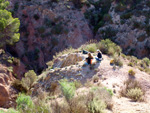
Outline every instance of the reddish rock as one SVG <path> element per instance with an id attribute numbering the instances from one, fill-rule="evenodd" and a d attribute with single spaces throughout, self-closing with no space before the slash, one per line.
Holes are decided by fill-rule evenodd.
<path id="1" fill-rule="evenodd" d="M 9 100 L 9 92 L 8 91 L 4 85 L 0 84 L 0 107 L 4 106 Z"/>

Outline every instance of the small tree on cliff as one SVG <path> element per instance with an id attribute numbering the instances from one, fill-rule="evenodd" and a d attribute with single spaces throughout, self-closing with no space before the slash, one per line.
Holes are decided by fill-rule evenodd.
<path id="1" fill-rule="evenodd" d="M 13 18 L 11 12 L 7 11 L 6 9 L 9 4 L 9 2 L 4 0 L 0 0 L 0 48 L 2 48 L 6 46 L 6 44 L 12 45 L 17 42 L 19 41 L 20 37 L 20 33 L 18 33 L 20 24 L 20 22 L 18 18 Z"/>

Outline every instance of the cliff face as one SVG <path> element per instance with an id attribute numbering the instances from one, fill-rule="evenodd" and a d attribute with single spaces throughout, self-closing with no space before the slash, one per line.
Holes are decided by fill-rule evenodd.
<path id="1" fill-rule="evenodd" d="M 78 3 L 76 4 L 71 1 L 63 0 L 59 1 L 55 0 L 25 0 L 21 1 L 13 0 L 9 0 L 10 4 L 9 8 L 12 12 L 14 16 L 19 18 L 21 21 L 20 31 L 21 35 L 20 41 L 16 45 L 15 47 L 7 47 L 7 50 L 13 55 L 19 57 L 24 64 L 27 70 L 32 69 L 39 73 L 46 67 L 45 63 L 52 59 L 53 55 L 58 52 L 70 47 L 76 48 L 90 40 L 94 39 L 99 40 L 108 38 L 112 40 L 122 47 L 124 53 L 134 55 L 140 58 L 146 57 L 150 57 L 150 32 L 150 21 L 149 16 L 150 8 L 149 1 L 133 0 L 124 2 L 115 0 L 113 1 L 105 0 L 90 0 L 86 1 L 82 0 L 81 4 Z"/>
<path id="2" fill-rule="evenodd" d="M 122 11 L 116 9 L 118 6 L 118 4 L 114 3 L 112 3 L 111 10 L 109 10 L 109 14 L 111 15 L 112 19 L 112 24 L 108 24 L 98 29 L 98 31 L 96 35 L 97 38 L 101 37 L 105 39 L 105 38 L 109 38 L 118 44 L 122 47 L 124 53 L 127 54 L 133 55 L 140 58 L 146 57 L 146 56 L 150 58 L 150 50 L 149 52 L 150 46 L 150 8 L 149 1 L 142 1 L 138 4 L 135 4 L 134 8 L 131 8 L 125 9 Z"/>

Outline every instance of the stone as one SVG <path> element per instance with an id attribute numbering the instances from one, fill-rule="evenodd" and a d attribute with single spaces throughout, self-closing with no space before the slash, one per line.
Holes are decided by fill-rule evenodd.
<path id="1" fill-rule="evenodd" d="M 0 86 L 0 107 L 3 106 L 8 102 L 9 98 L 9 93 L 5 86 L 4 87 L 1 83 Z"/>

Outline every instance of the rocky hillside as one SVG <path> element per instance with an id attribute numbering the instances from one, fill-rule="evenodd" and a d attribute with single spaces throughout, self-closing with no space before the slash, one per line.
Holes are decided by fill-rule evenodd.
<path id="1" fill-rule="evenodd" d="M 109 57 L 105 55 L 103 55 L 103 59 L 101 62 L 97 62 L 93 59 L 93 64 L 92 66 L 88 66 L 84 65 L 84 59 L 88 56 L 86 55 L 85 55 L 80 52 L 74 52 L 76 53 L 65 54 L 58 57 L 54 60 L 53 69 L 48 68 L 47 71 L 40 75 L 38 83 L 35 84 L 35 88 L 33 91 L 33 95 L 38 95 L 39 93 L 38 91 L 42 89 L 43 90 L 48 92 L 52 92 L 54 89 L 54 94 L 58 95 L 57 94 L 58 89 L 53 88 L 58 82 L 58 80 L 65 79 L 67 79 L 71 81 L 80 81 L 80 83 L 85 85 L 79 87 L 79 89 L 77 89 L 78 96 L 89 92 L 90 88 L 95 87 L 100 87 L 102 86 L 112 90 L 113 94 L 112 101 L 109 102 L 114 105 L 113 106 L 113 107 L 106 110 L 107 113 L 133 113 L 131 112 L 138 113 L 143 113 L 145 112 L 150 113 L 149 107 L 148 107 L 150 104 L 149 100 L 150 96 L 150 75 L 144 72 L 142 72 L 134 67 L 127 66 L 130 61 L 125 58 L 120 57 L 120 58 L 123 63 L 123 67 L 120 67 L 112 63 L 112 57 Z M 133 101 L 127 97 L 122 96 L 123 90 L 123 89 L 127 87 L 126 81 L 127 81 L 130 80 L 130 84 L 131 86 L 135 83 L 131 81 L 137 81 L 145 92 L 144 93 L 144 102 L 137 102 Z M 136 75 L 129 74 L 129 70 L 134 70 L 135 74 Z M 62 98 L 58 96 L 56 100 L 61 100 Z M 106 98 L 108 97 L 103 97 Z"/>
<path id="2" fill-rule="evenodd" d="M 76 48 L 88 41 L 93 39 L 99 40 L 108 38 L 112 40 L 121 46 L 125 54 L 135 55 L 137 58 L 150 57 L 149 49 L 150 45 L 149 44 L 150 40 L 149 35 L 150 30 L 149 19 L 150 4 L 148 0 L 132 0 L 128 1 L 108 0 L 72 0 L 43 0 L 25 0 L 21 1 L 13 0 L 9 0 L 10 4 L 9 8 L 13 15 L 21 20 L 21 24 L 20 29 L 21 37 L 19 42 L 13 48 L 8 46 L 7 49 L 12 55 L 19 58 L 24 63 L 27 70 L 34 69 L 37 73 L 41 73 L 42 70 L 46 68 L 45 62 L 51 60 L 53 55 L 58 52 L 70 47 Z"/>
<path id="3" fill-rule="evenodd" d="M 11 4 L 10 8 L 16 18 L 17 16 L 21 21 L 20 31 L 21 35 L 20 41 L 16 45 L 14 48 L 8 47 L 8 51 L 13 55 L 19 57 L 24 64 L 25 64 L 27 69 L 33 69 L 37 72 L 41 72 L 45 67 L 45 63 L 50 60 L 51 60 L 53 55 L 57 52 L 61 51 L 66 48 L 71 47 L 76 48 L 85 43 L 93 38 L 92 30 L 89 28 L 88 23 L 84 17 L 84 8 L 82 12 L 80 11 L 74 6 L 72 2 L 65 1 L 65 0 L 57 2 L 57 0 L 56 1 L 44 0 L 46 1 L 38 0 L 40 1 L 34 0 L 26 0 L 22 1 L 12 0 L 8 0 L 12 3 Z"/>
<path id="4" fill-rule="evenodd" d="M 37 77 L 34 71 L 28 71 L 22 79 L 21 81 L 17 80 L 8 80 L 9 82 L 5 80 L 0 81 L 6 91 L 2 90 L 3 93 L 0 96 L 2 101 L 0 101 L 1 106 L 9 109 L 4 109 L 0 109 L 0 113 L 4 111 L 8 112 L 12 111 L 20 113 L 29 112 L 60 113 L 59 110 L 62 113 L 77 113 L 75 112 L 84 113 L 93 113 L 92 109 L 96 112 L 119 113 L 117 112 L 124 113 L 145 113 L 143 112 L 149 113 L 150 97 L 150 59 L 145 59 L 141 60 L 136 58 L 132 56 L 127 56 L 121 53 L 121 48 L 109 40 L 103 40 L 98 43 L 92 43 L 84 45 L 77 49 L 68 49 L 59 53 L 55 56 L 53 60 L 47 63 L 48 67 L 42 74 Z M 84 65 L 87 54 L 83 54 L 82 51 L 83 48 L 91 52 L 96 58 L 96 50 L 98 49 L 105 50 L 106 54 L 103 54 L 103 59 L 101 62 L 97 62 L 94 58 L 91 65 Z M 9 57 L 5 62 L 12 62 L 12 64 L 16 64 L 16 60 L 12 60 L 11 61 Z M 9 73 L 4 74 L 6 77 Z M 20 94 L 16 95 L 17 92 L 20 92 Z M 10 109 L 10 106 L 13 107 L 15 108 Z M 5 96 L 7 93 L 8 97 Z M 3 53 L 2 55 L 7 55 Z M 0 61 L 4 61 L 4 59 Z M 7 106 L 4 105 L 11 105 Z"/>

